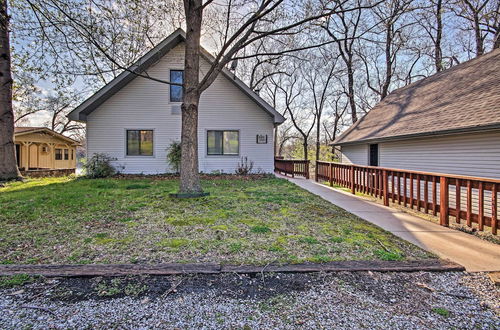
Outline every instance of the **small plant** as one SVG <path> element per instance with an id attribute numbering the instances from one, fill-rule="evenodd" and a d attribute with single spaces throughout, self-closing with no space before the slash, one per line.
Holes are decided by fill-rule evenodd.
<path id="1" fill-rule="evenodd" d="M 176 141 L 170 144 L 167 150 L 167 159 L 168 163 L 172 166 L 176 173 L 179 173 L 181 161 L 181 143 Z"/>
<path id="2" fill-rule="evenodd" d="M 138 283 L 128 283 L 124 289 L 124 291 L 125 295 L 130 296 L 134 296 L 136 297 L 147 291 L 147 287 L 146 285 L 142 285 Z"/>
<path id="3" fill-rule="evenodd" d="M 250 162 L 247 157 L 241 157 L 241 159 L 237 166 L 235 173 L 239 175 L 247 175 L 251 173 L 253 168 L 254 163 L 250 159 Z"/>
<path id="4" fill-rule="evenodd" d="M 330 240 L 331 242 L 336 243 L 340 243 L 344 241 L 345 239 L 342 237 L 338 236 L 336 237 L 332 237 Z"/>
<path id="5" fill-rule="evenodd" d="M 98 296 L 104 297 L 108 297 L 117 295 L 121 293 L 121 288 L 122 283 L 121 279 L 117 278 L 116 279 L 112 279 L 108 284 L 106 280 L 99 281 L 95 289 L 97 292 Z"/>
<path id="6" fill-rule="evenodd" d="M 258 226 L 254 226 L 251 228 L 251 232 L 256 233 L 267 233 L 271 231 L 272 230 L 268 227 L 266 226 L 256 225 Z"/>
<path id="7" fill-rule="evenodd" d="M 399 253 L 382 250 L 377 250 L 373 252 L 382 260 L 391 261 L 395 261 L 402 260 L 403 258 L 403 256 Z"/>
<path id="8" fill-rule="evenodd" d="M 300 238 L 299 241 L 300 243 L 313 244 L 318 244 L 319 242 L 318 240 L 312 237 L 305 236 L 305 237 Z"/>
<path id="9" fill-rule="evenodd" d="M 183 247 L 189 244 L 190 242 L 189 240 L 180 238 L 173 238 L 169 239 L 165 239 L 157 243 L 158 246 L 162 247 L 166 247 L 176 249 Z"/>
<path id="10" fill-rule="evenodd" d="M 432 311 L 437 314 L 442 316 L 447 317 L 451 314 L 450 313 L 447 309 L 439 307 L 437 308 L 432 308 Z"/>
<path id="11" fill-rule="evenodd" d="M 0 277 L 0 288 L 10 288 L 23 285 L 34 281 L 34 279 L 32 276 L 25 274 L 17 274 L 10 276 L 6 276 Z"/>
<path id="12" fill-rule="evenodd" d="M 86 176 L 89 178 L 102 178 L 109 177 L 113 175 L 117 172 L 115 168 L 111 163 L 112 161 L 117 160 L 104 153 L 96 153 L 98 154 L 93 154 L 91 158 L 84 164 L 84 168 L 86 172 Z"/>

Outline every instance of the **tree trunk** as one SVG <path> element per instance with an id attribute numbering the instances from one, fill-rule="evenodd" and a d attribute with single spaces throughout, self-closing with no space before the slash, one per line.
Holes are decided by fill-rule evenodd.
<path id="1" fill-rule="evenodd" d="M 321 117 L 318 113 L 318 116 L 316 126 L 316 154 L 315 152 L 316 160 L 319 161 L 320 159 L 320 127 L 321 129 L 320 120 Z"/>
<path id="2" fill-rule="evenodd" d="M 354 90 L 354 73 L 352 61 L 351 55 L 347 64 L 348 82 L 348 95 L 351 112 L 352 124 L 353 124 L 357 122 L 357 113 L 355 101 Z"/>
<path id="3" fill-rule="evenodd" d="M 475 33 L 476 49 L 476 57 L 483 55 L 484 51 L 484 47 L 482 35 L 481 31 L 481 27 L 479 21 L 478 12 L 474 12 L 474 29 Z"/>
<path id="4" fill-rule="evenodd" d="M 393 31 L 392 32 L 393 27 L 392 23 L 388 23 L 386 32 L 385 49 L 386 72 L 385 80 L 382 88 L 381 95 L 381 101 L 388 95 L 390 85 L 392 78 L 392 64 L 391 47 L 392 43 Z"/>
<path id="5" fill-rule="evenodd" d="M 303 144 L 304 160 L 308 160 L 308 144 L 307 139 L 305 139 Z"/>
<path id="6" fill-rule="evenodd" d="M 9 32 L 9 17 L 7 11 L 7 0 L 0 0 L 0 91 L 0 181 L 5 180 L 19 179 L 21 176 L 17 166 L 14 139 L 14 117 L 12 105 L 12 85 L 10 49 Z"/>
<path id="7" fill-rule="evenodd" d="M 180 194 L 194 194 L 202 192 L 199 176 L 198 153 L 198 108 L 200 96 L 199 77 L 200 39 L 201 34 L 202 12 L 202 0 L 184 0 L 187 31 L 186 31 L 185 54 L 184 83 L 184 97 L 182 107 L 181 155 L 180 182 Z"/>
<path id="8" fill-rule="evenodd" d="M 436 29 L 435 52 L 435 60 L 436 72 L 439 72 L 443 70 L 442 55 L 441 43 L 442 35 L 442 12 L 441 14 L 442 8 L 442 0 L 438 0 L 436 6 L 436 22 L 437 24 Z"/>
<path id="9" fill-rule="evenodd" d="M 493 49 L 499 49 L 500 47 L 500 27 L 498 28 L 497 29 L 495 33 L 494 40 Z"/>

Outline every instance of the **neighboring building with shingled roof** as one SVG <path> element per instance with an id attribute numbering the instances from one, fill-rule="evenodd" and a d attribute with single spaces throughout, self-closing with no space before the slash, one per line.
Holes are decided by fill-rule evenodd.
<path id="1" fill-rule="evenodd" d="M 340 147 L 342 163 L 385 167 L 486 177 L 500 178 L 500 48 L 470 61 L 463 63 L 397 90 L 393 92 L 377 105 L 366 115 L 335 140 L 333 144 Z"/>

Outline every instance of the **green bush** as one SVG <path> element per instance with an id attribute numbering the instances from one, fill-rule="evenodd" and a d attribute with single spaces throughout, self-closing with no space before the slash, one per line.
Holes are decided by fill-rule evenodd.
<path id="1" fill-rule="evenodd" d="M 169 146 L 167 150 L 167 160 L 174 170 L 175 169 L 176 174 L 177 173 L 178 173 L 180 169 L 181 159 L 181 143 L 179 142 L 172 142 Z"/>
<path id="2" fill-rule="evenodd" d="M 102 178 L 109 177 L 113 175 L 117 172 L 115 168 L 110 162 L 117 159 L 113 158 L 106 154 L 101 153 L 97 153 L 92 155 L 92 157 L 84 164 L 84 168 L 86 172 L 86 176 L 89 178 Z"/>

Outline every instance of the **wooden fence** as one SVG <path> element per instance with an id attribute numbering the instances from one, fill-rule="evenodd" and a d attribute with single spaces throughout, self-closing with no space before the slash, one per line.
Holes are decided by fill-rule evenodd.
<path id="1" fill-rule="evenodd" d="M 315 177 L 316 181 L 328 181 L 331 186 L 336 185 L 349 188 L 354 195 L 356 191 L 382 199 L 387 207 L 390 201 L 420 211 L 432 214 L 436 217 L 439 212 L 441 226 L 449 226 L 450 216 L 454 217 L 456 224 L 464 220 L 467 226 L 471 227 L 473 222 L 477 224 L 477 229 L 481 231 L 487 226 L 491 227 L 492 232 L 495 236 L 500 225 L 498 220 L 499 208 L 498 197 L 500 189 L 500 180 L 436 173 L 366 166 L 352 165 L 317 161 Z"/>
<path id="2" fill-rule="evenodd" d="M 304 176 L 305 178 L 309 179 L 309 160 L 291 160 L 279 159 L 275 158 L 275 172 L 281 173 L 285 175 L 289 174 L 293 177 L 296 175 L 300 176 Z"/>

